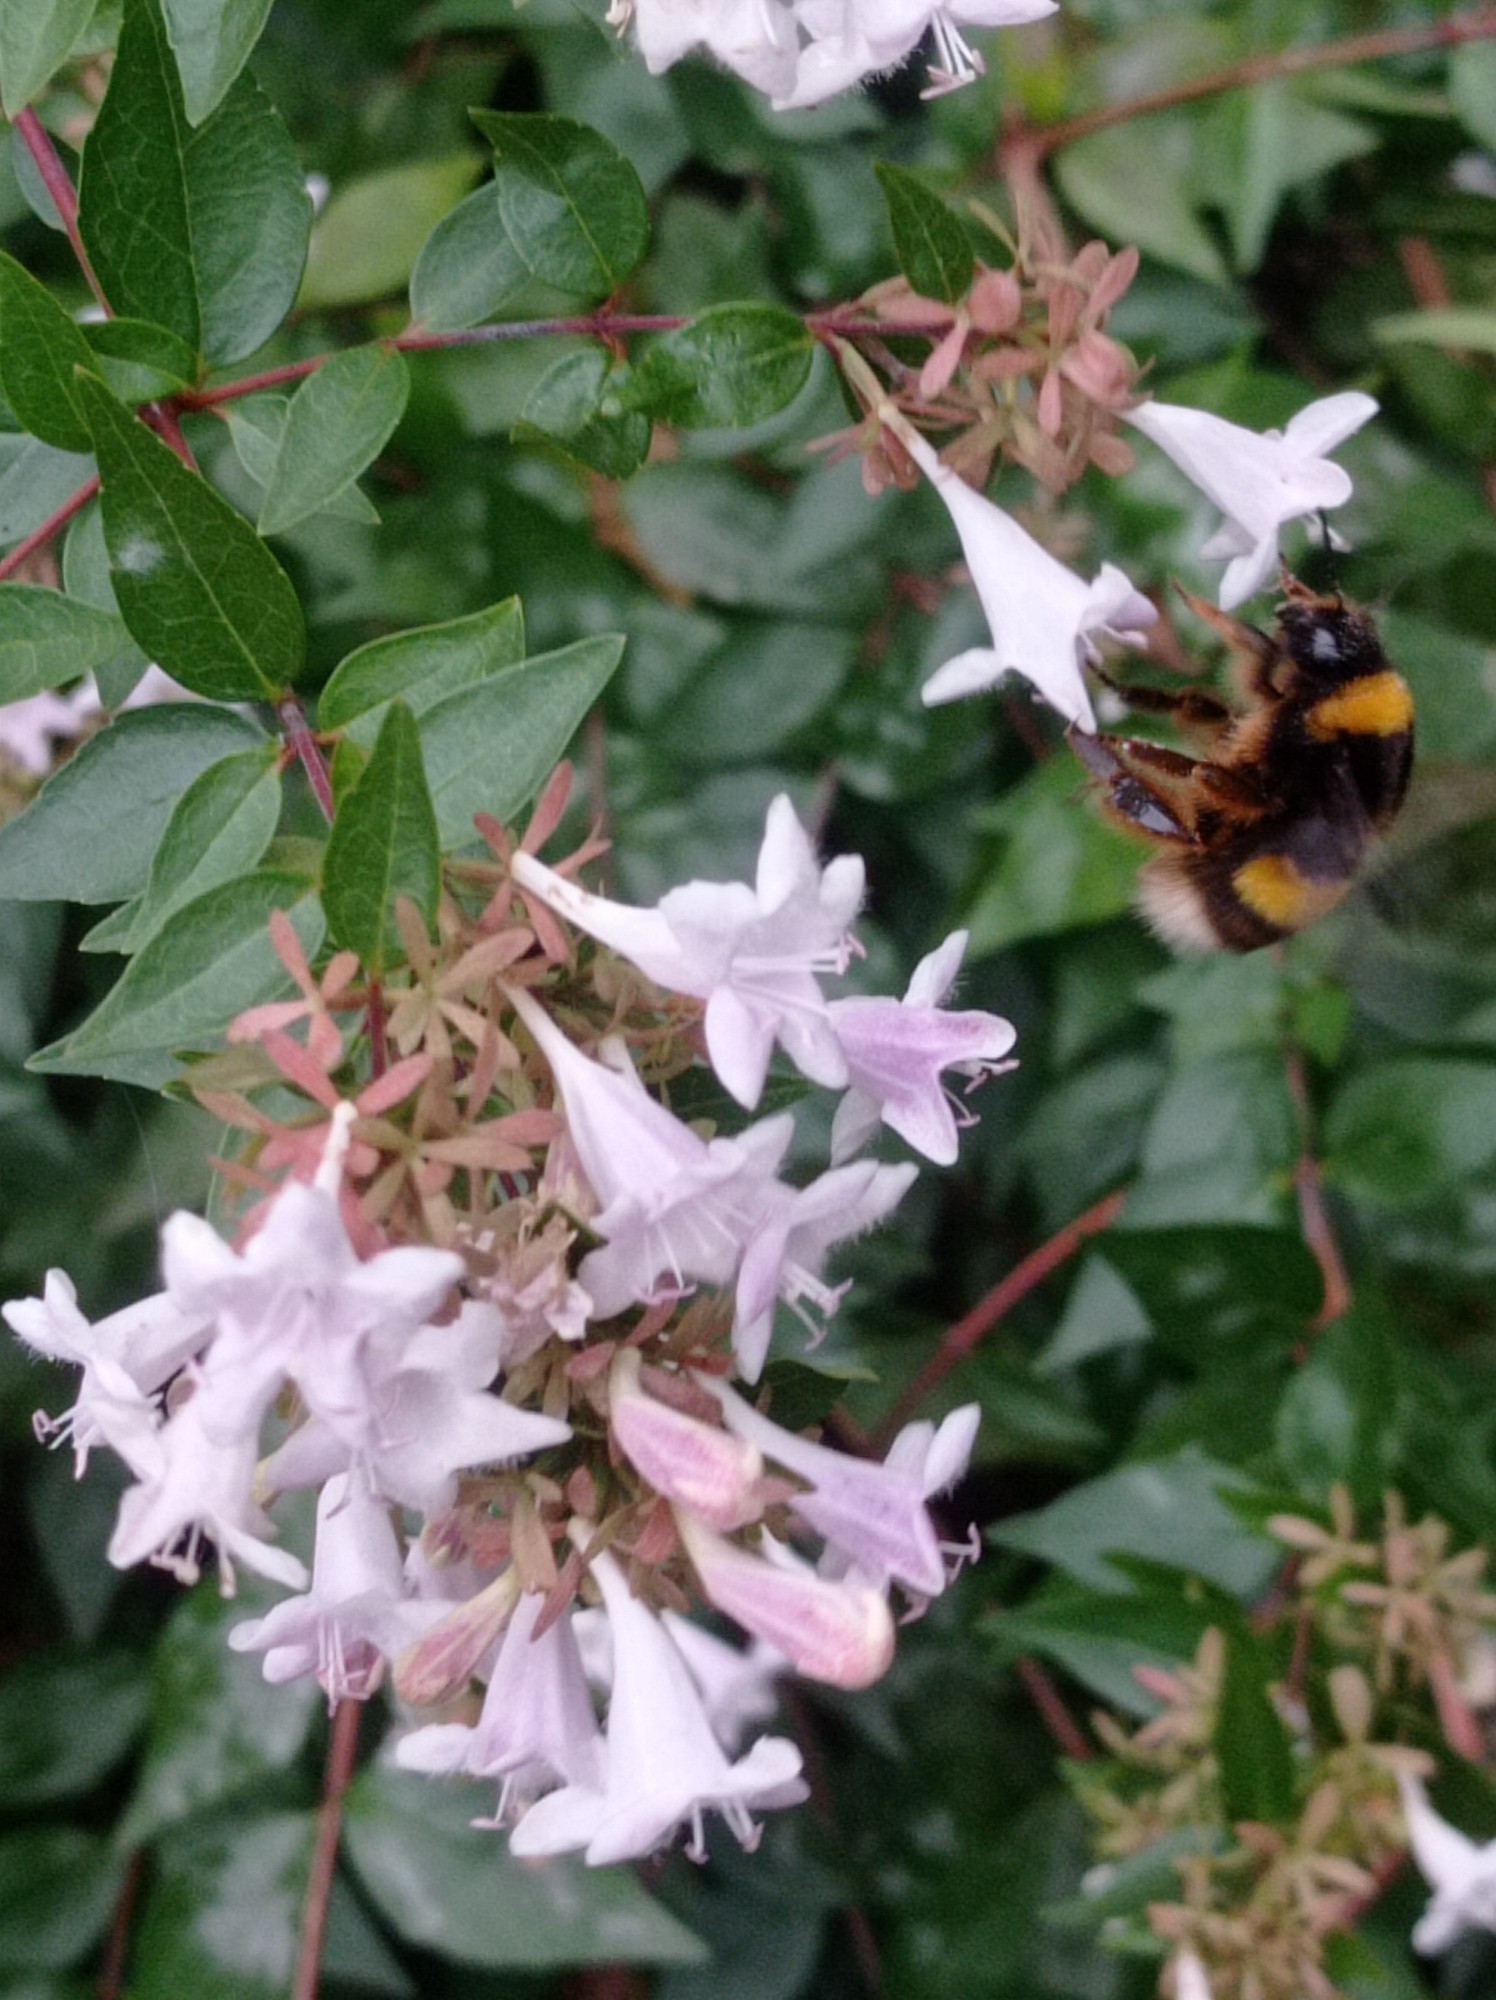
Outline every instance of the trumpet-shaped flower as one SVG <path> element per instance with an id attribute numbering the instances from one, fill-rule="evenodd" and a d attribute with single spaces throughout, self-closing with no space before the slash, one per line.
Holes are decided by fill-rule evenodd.
<path id="1" fill-rule="evenodd" d="M 601 1589 L 611 1631 L 613 1669 L 601 1785 L 570 1783 L 534 1804 L 511 1836 L 511 1850 L 520 1857 L 585 1849 L 587 1861 L 595 1866 L 648 1854 L 664 1843 L 683 1822 L 693 1829 L 688 1852 L 703 1852 L 702 1817 L 707 1810 L 719 1811 L 744 1847 L 756 1845 L 758 1834 L 751 1812 L 800 1802 L 807 1794 L 798 1750 L 784 1738 L 760 1738 L 744 1756 L 731 1763 L 713 1732 L 687 1666 L 657 1617 L 634 1597 L 612 1557 L 599 1552 L 589 1566 Z"/>
<path id="2" fill-rule="evenodd" d="M 759 1639 L 782 1652 L 799 1672 L 830 1685 L 854 1690 L 871 1685 L 885 1673 L 892 1661 L 895 1641 L 893 1621 L 884 1592 L 861 1580 L 824 1578 L 785 1549 L 773 1560 L 736 1546 L 678 1507 L 675 1514 L 678 1531 L 709 1602 Z"/>
<path id="3" fill-rule="evenodd" d="M 939 1165 L 950 1165 L 958 1155 L 957 1119 L 941 1076 L 950 1067 L 973 1079 L 985 1073 L 1000 1073 L 1017 1033 L 1003 1018 L 981 1011 L 947 1012 L 941 1005 L 958 972 L 969 933 L 957 931 L 917 966 L 903 999 L 856 996 L 831 1002 L 829 1010 L 853 1086 L 838 1106 L 833 1132 L 832 1159 L 842 1162 L 860 1149 L 881 1119 L 924 1156 Z"/>
<path id="4" fill-rule="evenodd" d="M 1376 400 L 1360 392 L 1345 392 L 1313 402 L 1292 418 L 1282 432 L 1257 433 L 1205 411 L 1150 400 L 1128 414 L 1128 421 L 1159 447 L 1222 512 L 1223 522 L 1201 549 L 1202 557 L 1229 558 L 1218 595 L 1221 607 L 1230 611 L 1260 589 L 1272 574 L 1277 559 L 1279 532 L 1283 524 L 1339 507 L 1352 495 L 1351 477 L 1326 455 L 1377 414 Z"/>
<path id="5" fill-rule="evenodd" d="M 714 1528 L 729 1532 L 761 1514 L 762 1458 L 756 1446 L 649 1395 L 642 1387 L 639 1351 L 624 1347 L 614 1359 L 609 1383 L 609 1423 L 614 1438 L 628 1459 L 659 1493 L 684 1507 Z"/>
<path id="6" fill-rule="evenodd" d="M 1415 1950 L 1428 1956 L 1443 1953 L 1466 1929 L 1496 1930 L 1496 1840 L 1480 1845 L 1445 1821 L 1433 1808 L 1421 1780 L 1400 1773 L 1399 1782 L 1409 1839 L 1417 1864 L 1433 1891 L 1429 1904 L 1413 1930 L 1412 1940 Z"/>
<path id="7" fill-rule="evenodd" d="M 385 1660 L 399 1652 L 441 1613 L 438 1604 L 419 1604 L 405 1594 L 401 1556 L 387 1509 L 357 1480 L 339 1474 L 327 1480 L 319 1499 L 312 1581 L 309 1592 L 282 1602 L 261 1618 L 240 1623 L 228 1635 L 234 1651 L 262 1651 L 264 1679 L 277 1684 L 314 1673 L 332 1705 L 343 1698 L 366 1699 L 379 1686 Z"/>
<path id="8" fill-rule="evenodd" d="M 856 1458 L 809 1441 L 778 1426 L 721 1382 L 700 1374 L 695 1378 L 718 1398 L 728 1429 L 757 1444 L 765 1459 L 804 1479 L 807 1490 L 794 1496 L 795 1512 L 865 1578 L 882 1589 L 895 1580 L 921 1599 L 938 1595 L 946 1584 L 946 1570 L 926 1505 L 927 1498 L 959 1477 L 969 1457 L 979 1413 L 974 1404 L 953 1412 L 937 1427 L 922 1423 L 899 1435 L 884 1464 Z"/>
<path id="9" fill-rule="evenodd" d="M 932 0 L 830 0 L 803 0 L 796 13 L 811 38 L 800 54 L 792 91 L 775 97 L 776 109 L 808 107 L 903 62 L 930 30 L 935 46 L 930 85 L 922 94 L 933 97 L 970 82 L 985 72 L 985 64 L 960 31 L 968 27 L 1002 27 L 1035 21 L 1055 12 L 1055 0 L 945 0 L 945 4 L 932 4 Z"/>
<path id="10" fill-rule="evenodd" d="M 534 1631 L 546 1601 L 542 1593 L 522 1593 L 506 1627 L 476 1725 L 432 1725 L 405 1736 L 396 1747 L 395 1760 L 403 1768 L 503 1780 L 493 1825 L 505 1822 L 516 1804 L 525 1804 L 558 1782 L 596 1792 L 603 1781 L 603 1741 L 594 1714 L 570 1614 L 556 1618 L 538 1638 Z"/>
<path id="11" fill-rule="evenodd" d="M 1175 1984 L 1175 2000 L 1212 2000 L 1211 1990 L 1203 1964 L 1192 1950 L 1183 1947 L 1176 1955 L 1174 1962 Z"/>
<path id="12" fill-rule="evenodd" d="M 864 873 L 860 857 L 840 856 L 822 868 L 787 796 L 779 795 L 769 808 L 754 884 L 691 882 L 667 893 L 653 909 L 638 909 L 592 895 L 526 854 L 514 856 L 514 879 L 560 914 L 634 963 L 657 985 L 704 1000 L 706 1044 L 714 1069 L 728 1091 L 749 1110 L 758 1103 L 775 1039 L 807 1077 L 831 1088 L 846 1084 L 845 1066 L 815 974 L 844 970 L 852 948 L 847 932 L 863 897 Z"/>
<path id="13" fill-rule="evenodd" d="M 607 16 L 610 25 L 622 29 L 632 18 L 640 51 L 651 74 L 659 74 L 697 48 L 704 50 L 760 91 L 774 96 L 790 87 L 794 76 L 797 42 L 793 11 L 779 0 L 615 0 Z"/>
<path id="14" fill-rule="evenodd" d="M 733 1645 L 679 1614 L 668 1610 L 661 1614 L 664 1625 L 688 1667 L 702 1698 L 712 1729 L 726 1750 L 735 1750 L 752 1727 L 773 1717 L 778 1704 L 775 1682 L 790 1669 L 790 1661 L 776 1648 L 756 1639 L 746 1648 Z"/>
<path id="15" fill-rule="evenodd" d="M 1090 585 L 1041 547 L 1011 517 L 944 465 L 921 435 L 885 406 L 883 419 L 930 479 L 950 512 L 990 630 L 992 646 L 973 649 L 946 662 L 922 687 L 922 701 L 932 706 L 991 687 L 1010 671 L 1022 675 L 1070 723 L 1094 733 L 1095 721 L 1081 662 L 1097 660 L 1099 637 L 1140 644 L 1139 634 L 1156 620 L 1156 610 L 1119 568 L 1106 563 Z"/>

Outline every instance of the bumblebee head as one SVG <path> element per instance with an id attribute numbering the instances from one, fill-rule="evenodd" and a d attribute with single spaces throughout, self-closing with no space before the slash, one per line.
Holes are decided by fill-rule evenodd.
<path id="1" fill-rule="evenodd" d="M 1377 632 L 1369 617 L 1338 594 L 1320 596 L 1293 579 L 1285 577 L 1286 599 L 1279 609 L 1279 642 L 1309 685 L 1327 690 L 1382 670 L 1387 664 Z"/>

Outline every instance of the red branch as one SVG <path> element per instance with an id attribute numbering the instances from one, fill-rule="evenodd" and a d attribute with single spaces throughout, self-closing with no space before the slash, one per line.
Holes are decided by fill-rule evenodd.
<path id="1" fill-rule="evenodd" d="M 1015 1668 L 1037 1710 L 1062 1752 L 1073 1761 L 1086 1761 L 1094 1758 L 1095 1750 L 1077 1724 L 1045 1669 L 1032 1656 L 1022 1656 L 1015 1661 Z"/>
<path id="2" fill-rule="evenodd" d="M 293 693 L 289 693 L 276 703 L 276 712 L 285 731 L 287 743 L 301 764 L 322 813 L 330 825 L 334 816 L 334 801 L 329 771 L 320 747 L 309 726 L 305 710 L 299 698 Z"/>
<path id="3" fill-rule="evenodd" d="M 1126 1195 L 1120 1189 L 1102 1199 L 1028 1255 L 966 1315 L 948 1330 L 936 1353 L 913 1380 L 877 1431 L 880 1455 L 900 1428 L 920 1412 L 932 1391 L 1009 1311 L 1082 1247 L 1087 1238 L 1111 1226 L 1121 1209 Z"/>
<path id="4" fill-rule="evenodd" d="M 107 315 L 112 310 L 95 273 L 79 232 L 77 196 L 70 178 L 48 134 L 33 109 L 28 107 L 17 115 L 13 125 L 29 151 L 54 204 L 80 267 L 97 302 Z"/>
<path id="5" fill-rule="evenodd" d="M 316 1842 L 309 1874 L 299 1955 L 289 2000 L 316 2000 L 331 1897 L 339 1848 L 345 1796 L 354 1771 L 361 1716 L 361 1702 L 344 1698 L 335 1709 L 325 1769 L 323 1796 L 318 1816 Z"/>
<path id="6" fill-rule="evenodd" d="M 13 575 L 37 549 L 43 546 L 99 492 L 100 483 L 95 475 L 87 481 L 44 522 L 21 541 L 0 560 L 0 580 Z"/>

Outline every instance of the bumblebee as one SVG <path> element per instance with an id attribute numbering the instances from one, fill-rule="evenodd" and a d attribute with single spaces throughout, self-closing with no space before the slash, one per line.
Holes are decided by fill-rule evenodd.
<path id="1" fill-rule="evenodd" d="M 1143 913 L 1162 939 L 1183 950 L 1251 951 L 1297 933 L 1343 899 L 1378 836 L 1392 824 L 1406 793 L 1413 757 L 1414 713 L 1409 687 L 1387 661 L 1371 618 L 1337 593 L 1321 596 L 1285 573 L 1275 631 L 1270 637 L 1184 592 L 1186 603 L 1228 642 L 1240 699 L 1234 707 L 1201 688 L 1172 692 L 1123 686 L 1117 690 L 1136 710 L 1171 715 L 1208 753 L 1196 758 L 1145 740 L 1070 731 L 1073 749 L 1099 785 L 1106 815 L 1159 850 L 1141 871 L 1138 895 Z"/>

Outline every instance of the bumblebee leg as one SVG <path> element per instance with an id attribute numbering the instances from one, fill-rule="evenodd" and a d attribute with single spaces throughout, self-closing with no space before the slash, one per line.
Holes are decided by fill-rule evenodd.
<path id="1" fill-rule="evenodd" d="M 1137 763 L 1162 773 L 1164 786 L 1186 784 L 1196 769 L 1194 761 L 1159 746 L 1126 739 L 1091 736 L 1073 729 L 1067 735 L 1081 763 L 1105 787 L 1103 805 L 1128 828 L 1161 842 L 1195 845 L 1189 807 L 1168 797 L 1165 790 L 1131 767 Z"/>
<path id="2" fill-rule="evenodd" d="M 1283 657 L 1280 648 L 1265 634 L 1176 585 L 1185 604 L 1224 640 L 1235 663 L 1244 692 L 1255 697 L 1271 697 L 1279 692 L 1273 681 L 1273 670 Z M 1305 587 L 1294 585 L 1300 592 Z"/>
<path id="3" fill-rule="evenodd" d="M 1129 706 L 1141 712 L 1173 715 L 1183 726 L 1216 730 L 1233 720 L 1233 712 L 1226 703 L 1200 689 L 1190 688 L 1175 691 L 1120 683 L 1100 669 L 1095 669 L 1097 677 L 1127 702 Z"/>

